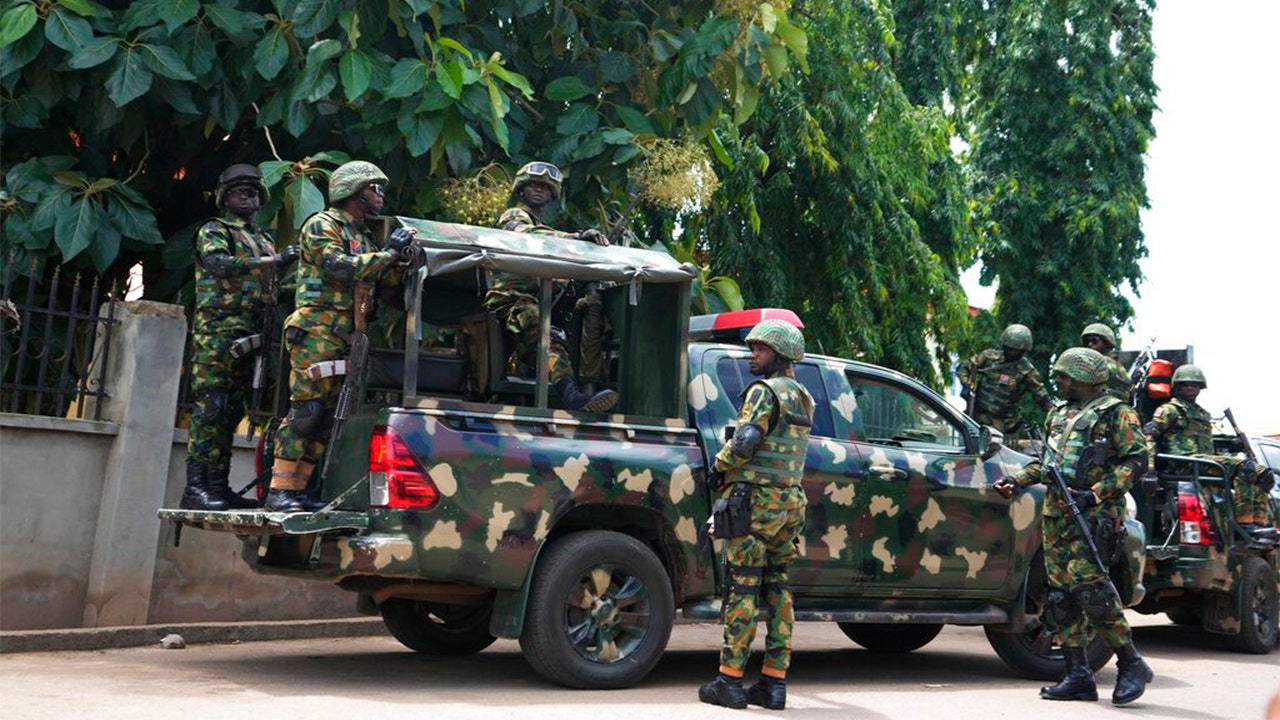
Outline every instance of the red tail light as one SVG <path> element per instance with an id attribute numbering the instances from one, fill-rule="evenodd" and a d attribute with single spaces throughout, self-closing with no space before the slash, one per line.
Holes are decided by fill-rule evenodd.
<path id="1" fill-rule="evenodd" d="M 1218 539 L 1217 534 L 1209 520 L 1199 496 L 1194 493 L 1184 492 L 1178 494 L 1178 501 L 1180 542 L 1184 544 L 1197 545 L 1211 545 L 1216 543 Z"/>
<path id="2" fill-rule="evenodd" d="M 422 469 L 404 441 L 395 431 L 384 425 L 374 427 L 369 446 L 370 506 L 400 509 L 427 510 L 435 506 L 439 500 L 439 491 L 430 478 Z"/>

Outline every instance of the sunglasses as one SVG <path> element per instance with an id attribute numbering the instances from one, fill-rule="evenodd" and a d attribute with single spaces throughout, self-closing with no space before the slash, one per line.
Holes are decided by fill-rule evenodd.
<path id="1" fill-rule="evenodd" d="M 562 182 L 562 176 L 560 170 L 554 165 L 547 163 L 535 162 L 529 164 L 524 168 L 524 172 L 534 177 L 546 177 L 557 183 Z"/>
<path id="2" fill-rule="evenodd" d="M 385 196 L 385 186 L 379 183 L 371 183 L 365 187 L 370 190 L 375 194 L 379 196 Z"/>
<path id="3" fill-rule="evenodd" d="M 227 191 L 228 196 L 248 198 L 251 197 L 257 197 L 261 195 L 260 191 L 257 187 L 249 185 L 242 185 L 231 188 Z"/>

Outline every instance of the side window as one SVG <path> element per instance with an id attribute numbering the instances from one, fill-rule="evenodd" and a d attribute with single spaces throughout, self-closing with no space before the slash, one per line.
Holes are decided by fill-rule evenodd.
<path id="1" fill-rule="evenodd" d="M 1280 470 L 1280 446 L 1275 446 L 1269 445 L 1260 445 L 1262 452 L 1262 457 L 1264 464 L 1273 469 Z"/>
<path id="2" fill-rule="evenodd" d="M 850 374 L 849 379 L 856 401 L 856 418 L 868 442 L 907 448 L 959 451 L 966 449 L 963 431 L 938 409 L 924 399 L 902 388 Z"/>
<path id="3" fill-rule="evenodd" d="M 833 437 L 833 426 L 820 367 L 809 364 L 798 364 L 796 368 L 797 378 L 815 399 L 815 414 L 810 435 L 822 437 Z M 728 395 L 736 411 L 741 411 L 743 390 L 757 378 L 750 373 L 747 358 L 723 357 L 716 363 L 716 372 L 720 385 Z"/>

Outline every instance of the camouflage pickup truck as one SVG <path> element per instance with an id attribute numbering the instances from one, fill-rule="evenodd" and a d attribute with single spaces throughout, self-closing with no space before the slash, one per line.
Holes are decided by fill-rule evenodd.
<path id="1" fill-rule="evenodd" d="M 734 422 L 743 389 L 751 381 L 742 337 L 766 316 L 800 323 L 788 310 L 755 310 L 689 318 L 691 269 L 660 252 L 593 245 L 398 217 L 387 222 L 417 228 L 415 264 L 406 274 L 403 349 L 376 351 L 363 404 L 337 440 L 334 464 L 318 489 L 330 506 L 314 514 L 160 510 L 169 522 L 242 536 L 244 560 L 258 572 L 331 582 L 356 594 L 360 611 L 380 614 L 394 637 L 420 653 L 457 656 L 478 652 L 500 637 L 517 638 L 530 665 L 551 681 L 577 688 L 617 688 L 637 683 L 659 662 L 676 617 L 718 621 L 723 571 L 704 527 L 712 501 L 704 483 L 709 462 Z M 811 354 L 796 366 L 798 377 L 817 401 L 804 482 L 809 503 L 801 558 L 792 571 L 797 620 L 834 622 L 848 638 L 875 652 L 906 652 L 925 646 L 947 624 L 984 626 L 994 650 L 1020 675 L 1053 679 L 1061 673 L 1061 656 L 1036 618 L 1045 594 L 1038 488 L 1007 501 L 986 489 L 992 480 L 1028 462 L 925 386 L 891 369 Z M 614 414 L 595 415 L 553 410 L 547 380 L 550 316 L 560 284 L 541 279 L 542 339 L 535 380 L 508 376 L 501 333 L 479 304 L 493 271 L 592 283 L 604 310 L 606 384 L 621 394 Z M 1112 574 L 1127 604 L 1141 600 L 1142 527 L 1133 522 L 1127 552 Z M 456 348 L 419 350 L 423 323 L 456 331 Z M 1094 665 L 1105 663 L 1110 652 L 1100 643 L 1089 651 Z"/>

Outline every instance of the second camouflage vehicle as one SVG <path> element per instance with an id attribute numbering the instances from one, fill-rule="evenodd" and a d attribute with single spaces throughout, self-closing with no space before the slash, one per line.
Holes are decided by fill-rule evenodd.
<path id="1" fill-rule="evenodd" d="M 740 392 L 751 381 L 742 337 L 766 316 L 799 323 L 789 311 L 757 310 L 688 318 L 691 270 L 662 253 L 400 218 L 418 231 L 416 271 L 407 273 L 403 351 L 384 350 L 357 411 L 347 422 L 319 491 L 330 507 L 313 514 L 161 510 L 161 516 L 179 524 L 240 534 L 244 558 L 256 571 L 331 582 L 356 594 L 360 611 L 381 614 L 391 632 L 409 648 L 433 655 L 466 655 L 484 649 L 497 637 L 517 638 L 532 668 L 555 682 L 579 688 L 616 688 L 637 683 L 659 662 L 676 617 L 717 620 L 724 573 L 704 527 L 712 505 L 705 470 L 736 418 Z M 873 651 L 904 652 L 923 647 L 947 624 L 984 626 L 993 648 L 1021 676 L 1053 679 L 1063 664 L 1037 617 L 1046 589 L 1041 551 L 1039 488 L 1006 500 L 987 490 L 991 481 L 1024 465 L 1028 458 L 992 442 L 986 431 L 912 378 L 878 366 L 809 354 L 796 364 L 797 378 L 817 400 L 804 480 L 808 506 L 801 558 L 791 572 L 797 619 L 832 622 L 852 640 Z M 595 284 L 607 319 L 605 384 L 620 394 L 614 413 L 594 415 L 551 409 L 546 368 L 557 282 L 541 280 L 541 358 L 534 380 L 508 376 L 501 333 L 480 306 L 488 272 L 507 272 Z M 1141 600 L 1142 527 L 1130 521 L 1130 537 L 1112 575 L 1127 605 Z M 420 320 L 457 331 L 454 349 L 419 351 Z M 1109 650 L 1099 641 L 1089 651 L 1095 667 L 1108 660 Z"/>

